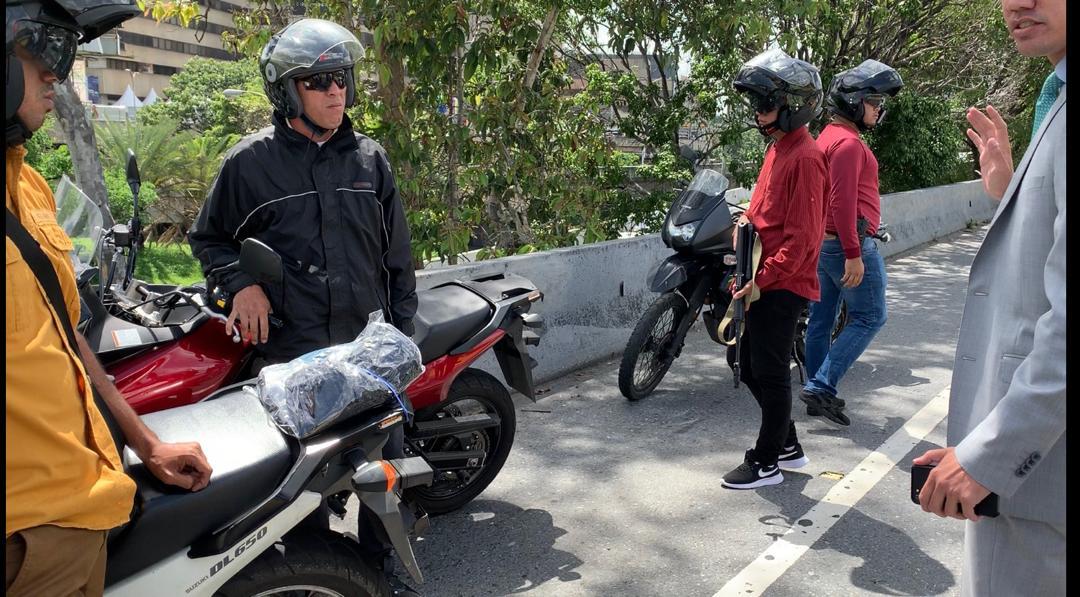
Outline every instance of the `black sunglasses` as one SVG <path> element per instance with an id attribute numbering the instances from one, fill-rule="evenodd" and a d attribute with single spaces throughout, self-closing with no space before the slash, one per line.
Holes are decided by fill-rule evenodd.
<path id="1" fill-rule="evenodd" d="M 318 73 L 299 79 L 306 90 L 325 91 L 329 89 L 332 83 L 337 84 L 340 88 L 345 89 L 346 85 L 346 70 L 342 69 L 335 71 Z"/>

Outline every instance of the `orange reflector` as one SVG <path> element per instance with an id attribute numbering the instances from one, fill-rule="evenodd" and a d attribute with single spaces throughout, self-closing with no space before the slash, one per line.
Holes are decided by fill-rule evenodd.
<path id="1" fill-rule="evenodd" d="M 387 485 L 386 492 L 391 492 L 396 484 L 397 478 L 397 471 L 390 462 L 384 460 L 380 462 L 387 478 Z"/>

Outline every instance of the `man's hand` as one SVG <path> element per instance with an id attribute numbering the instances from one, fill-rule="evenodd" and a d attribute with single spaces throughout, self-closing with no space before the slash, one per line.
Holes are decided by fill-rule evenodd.
<path id="1" fill-rule="evenodd" d="M 858 286 L 862 281 L 864 274 L 864 265 L 861 256 L 854 258 L 845 260 L 844 273 L 841 279 L 843 286 L 847 288 L 853 288 Z"/>
<path id="2" fill-rule="evenodd" d="M 748 282 L 740 289 L 736 290 L 734 287 L 734 282 L 732 282 L 732 286 L 730 290 L 732 291 L 732 300 L 741 300 L 752 292 L 753 282 Z M 749 303 L 745 307 L 745 311 L 748 312 L 750 308 Z"/>
<path id="3" fill-rule="evenodd" d="M 975 145 L 979 153 L 980 173 L 986 193 L 996 201 L 1001 200 L 1013 175 L 1013 164 L 1007 126 L 999 113 L 989 104 L 986 111 L 989 117 L 973 107 L 967 111 L 967 119 L 974 129 L 967 129 L 967 135 Z"/>
<path id="4" fill-rule="evenodd" d="M 233 299 L 233 306 L 226 325 L 226 331 L 229 335 L 233 335 L 234 323 L 238 324 L 237 329 L 245 341 L 257 343 L 266 343 L 268 339 L 269 329 L 268 315 L 271 311 L 270 304 L 262 288 L 256 283 L 237 292 Z"/>
<path id="5" fill-rule="evenodd" d="M 151 444 L 148 454 L 139 456 L 153 475 L 165 483 L 193 491 L 198 491 L 209 485 L 212 469 L 198 443 L 167 443 L 159 441 Z"/>
<path id="6" fill-rule="evenodd" d="M 936 464 L 920 493 L 919 500 L 923 510 L 943 517 L 949 517 L 977 521 L 981 518 L 973 513 L 975 506 L 988 496 L 991 492 L 968 475 L 960 465 L 955 456 L 955 447 L 929 450 L 914 460 L 914 464 Z"/>

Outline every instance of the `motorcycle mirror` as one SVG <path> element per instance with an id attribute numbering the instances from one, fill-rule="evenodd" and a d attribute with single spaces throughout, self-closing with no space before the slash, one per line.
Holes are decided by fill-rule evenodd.
<path id="1" fill-rule="evenodd" d="M 132 149 L 128 148 L 127 152 L 126 175 L 128 185 L 137 185 L 141 183 L 141 180 L 135 155 Z"/>
<path id="2" fill-rule="evenodd" d="M 255 238 L 247 238 L 242 241 L 239 262 L 240 269 L 252 276 L 260 282 L 273 283 L 280 283 L 283 278 L 281 257 L 271 248 Z"/>

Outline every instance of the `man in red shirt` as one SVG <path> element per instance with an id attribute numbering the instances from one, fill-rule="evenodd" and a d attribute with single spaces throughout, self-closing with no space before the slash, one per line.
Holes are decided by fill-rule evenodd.
<path id="1" fill-rule="evenodd" d="M 808 63 L 792 58 L 778 49 L 765 52 L 743 65 L 734 82 L 735 89 L 746 97 L 754 111 L 758 130 L 771 141 L 745 216 L 756 228 L 762 248 L 759 266 L 751 282 L 734 293 L 733 299 L 743 299 L 756 286 L 761 295 L 747 310 L 742 346 L 740 377 L 757 400 L 763 415 L 755 447 L 747 451 L 744 463 L 723 477 L 723 486 L 742 490 L 781 483 L 783 479 L 780 468 L 799 468 L 808 462 L 798 441 L 791 414 L 790 360 L 799 316 L 809 299 L 815 301 L 820 297 L 817 270 L 818 251 L 822 237 L 828 184 L 826 159 L 807 130 L 807 124 L 821 112 L 822 90 L 818 69 Z M 728 363 L 734 365 L 734 348 L 728 351 Z"/>
<path id="2" fill-rule="evenodd" d="M 820 301 L 811 304 L 806 340 L 806 367 L 809 379 L 800 394 L 810 416 L 822 416 L 840 425 L 850 425 L 850 419 L 843 411 L 845 402 L 836 396 L 839 381 L 885 323 L 887 317 L 885 300 L 886 274 L 883 259 L 872 236 L 880 225 L 880 203 L 877 159 L 859 134 L 876 126 L 883 117 L 886 96 L 894 96 L 902 86 L 902 79 L 893 68 L 874 60 L 867 60 L 854 68 L 840 73 L 834 78 L 825 101 L 833 119 L 818 136 L 817 144 L 825 154 L 829 165 L 830 190 L 824 237 L 820 253 L 817 272 L 821 287 Z M 848 323 L 834 342 L 830 343 L 841 298 L 847 306 Z"/>

